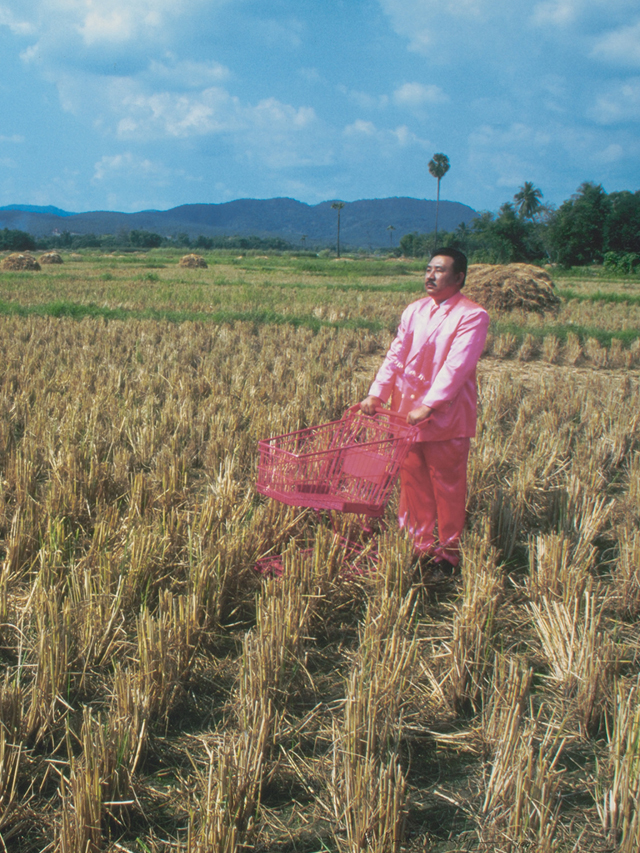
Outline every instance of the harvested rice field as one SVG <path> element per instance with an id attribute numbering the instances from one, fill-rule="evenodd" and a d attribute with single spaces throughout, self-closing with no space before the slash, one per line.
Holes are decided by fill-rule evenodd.
<path id="1" fill-rule="evenodd" d="M 560 303 L 548 312 L 496 311 L 479 372 L 480 418 L 469 469 L 469 515 L 461 584 L 430 586 L 416 582 L 409 544 L 396 528 L 393 497 L 364 570 L 353 571 L 349 554 L 334 530 L 358 540 L 359 528 L 346 517 L 326 518 L 263 498 L 255 490 L 258 439 L 334 419 L 364 396 L 405 305 L 422 294 L 421 262 L 203 254 L 208 267 L 179 267 L 180 254 L 154 250 L 144 254 L 67 256 L 36 271 L 0 271 L 0 838 L 3 851 L 85 853 L 380 852 L 637 853 L 640 838 L 640 278 L 550 271 Z M 284 573 L 278 580 L 255 572 L 256 562 L 280 554 Z"/>

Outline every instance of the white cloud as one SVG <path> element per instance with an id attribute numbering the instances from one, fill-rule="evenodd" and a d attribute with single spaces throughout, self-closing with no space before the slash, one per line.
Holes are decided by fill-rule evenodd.
<path id="1" fill-rule="evenodd" d="M 24 142 L 25 140 L 24 136 L 16 134 L 10 136 L 0 135 L 0 142 L 14 143 L 18 144 Z"/>
<path id="2" fill-rule="evenodd" d="M 388 106 L 389 100 L 387 94 L 377 95 L 371 95 L 367 93 L 351 89 L 342 84 L 338 84 L 337 90 L 355 104 L 361 109 L 366 110 L 383 109 Z"/>
<path id="3" fill-rule="evenodd" d="M 459 54 L 461 35 L 476 36 L 481 22 L 494 17 L 503 18 L 503 9 L 509 10 L 511 6 L 507 0 L 379 0 L 382 9 L 389 17 L 396 33 L 408 39 L 409 49 L 433 59 L 443 57 L 456 58 Z"/>
<path id="4" fill-rule="evenodd" d="M 135 77 L 100 77 L 96 75 L 63 75 L 57 81 L 61 102 L 65 109 L 89 121 L 105 134 L 136 143 L 167 140 L 203 138 L 224 135 L 232 138 L 240 151 L 257 160 L 263 150 L 265 160 L 271 163 L 302 163 L 326 161 L 319 140 L 325 133 L 313 108 L 306 105 L 295 106 L 273 98 L 265 98 L 253 104 L 245 102 L 222 86 L 210 86 L 202 88 L 178 87 L 177 91 L 164 88 L 170 65 L 155 63 L 142 75 Z M 208 77 L 226 77 L 226 69 L 216 64 L 177 63 L 175 67 L 188 84 L 194 84 Z"/>
<path id="5" fill-rule="evenodd" d="M 592 57 L 599 58 L 621 65 L 640 65 L 640 20 L 634 25 L 623 27 L 608 33 L 598 40 L 592 51 Z"/>
<path id="6" fill-rule="evenodd" d="M 13 34 L 21 36 L 32 34 L 34 30 L 33 25 L 26 21 L 17 20 L 10 9 L 5 6 L 0 6 L 0 26 L 7 26 Z"/>
<path id="7" fill-rule="evenodd" d="M 38 39 L 23 51 L 23 61 L 39 66 L 46 79 L 57 87 L 61 105 L 99 133 L 132 143 L 145 143 L 227 136 L 237 159 L 247 158 L 277 168 L 329 162 L 333 155 L 315 111 L 310 105 L 286 103 L 275 97 L 250 98 L 237 96 L 227 88 L 233 76 L 227 67 L 213 58 L 203 59 L 201 54 L 183 58 L 198 30 L 204 13 L 210 27 L 214 10 L 225 5 L 240 5 L 237 0 L 52 0 L 22 0 L 34 5 L 33 19 L 38 21 Z M 307 25 L 292 17 L 280 21 L 275 18 L 249 19 L 249 26 L 259 33 L 263 43 L 298 45 Z M 124 169 L 130 161 L 122 154 L 99 165 L 96 180 L 108 169 Z"/>
<path id="8" fill-rule="evenodd" d="M 389 96 L 385 94 L 372 95 L 367 93 L 351 89 L 341 84 L 337 86 L 338 91 L 345 96 L 363 110 L 378 110 L 385 109 L 392 103 L 399 107 L 414 110 L 419 110 L 429 104 L 436 104 L 449 102 L 449 98 L 439 86 L 431 84 L 427 85 L 417 82 L 408 82 L 399 87 Z"/>
<path id="9" fill-rule="evenodd" d="M 250 162 L 262 162 L 269 168 L 277 170 L 332 164 L 334 156 L 333 149 L 327 137 L 327 129 L 319 120 L 312 107 L 295 107 L 282 103 L 274 98 L 266 98 L 256 105 L 240 107 L 239 117 L 242 122 L 242 131 L 234 136 L 234 147 Z"/>
<path id="10" fill-rule="evenodd" d="M 413 108 L 424 106 L 426 104 L 435 104 L 448 102 L 449 98 L 438 85 L 426 85 L 416 82 L 406 83 L 394 91 L 393 96 L 394 102 L 398 105 Z"/>
<path id="11" fill-rule="evenodd" d="M 202 88 L 229 79 L 231 75 L 229 69 L 216 61 L 204 61 L 198 62 L 190 60 L 179 60 L 172 54 L 166 54 L 164 61 L 153 60 L 149 63 L 148 70 L 144 74 L 145 79 L 155 83 L 165 85 L 169 84 L 173 88 Z"/>
<path id="12" fill-rule="evenodd" d="M 258 127 L 270 129 L 278 128 L 283 129 L 293 128 L 297 130 L 308 127 L 316 121 L 315 111 L 309 107 L 296 108 L 280 102 L 274 98 L 269 98 L 261 101 L 258 105 L 247 110 L 247 114 Z"/>
<path id="13" fill-rule="evenodd" d="M 132 80 L 116 81 L 111 87 L 110 98 L 112 114 L 117 123 L 116 133 L 120 138 L 140 140 L 177 137 L 183 138 L 213 134 L 237 129 L 243 124 L 240 102 L 221 87 L 212 87 L 196 93 L 149 92 Z"/>
<path id="14" fill-rule="evenodd" d="M 540 0 L 533 5 L 531 16 L 531 22 L 535 25 L 548 28 L 549 34 L 553 33 L 553 28 L 569 29 L 573 26 L 579 26 L 598 34 L 617 21 L 628 21 L 630 14 L 637 13 L 637 0 Z"/>
<path id="15" fill-rule="evenodd" d="M 359 119 L 344 128 L 344 135 L 348 137 L 367 136 L 372 137 L 376 135 L 377 131 L 375 125 L 371 122 L 370 122 Z"/>
<path id="16" fill-rule="evenodd" d="M 320 83 L 324 82 L 324 79 L 320 73 L 317 68 L 309 67 L 311 68 L 300 68 L 298 74 L 304 79 L 308 82 L 313 83 Z"/>
<path id="17" fill-rule="evenodd" d="M 170 24 L 171 19 L 191 10 L 199 4 L 193 0 L 100 0 L 99 6 L 91 0 L 42 0 L 41 7 L 57 7 L 61 13 L 66 14 L 75 20 L 75 28 L 87 46 L 92 46 L 102 42 L 107 43 L 115 43 L 128 42 L 139 38 L 146 40 L 160 32 Z"/>
<path id="18" fill-rule="evenodd" d="M 102 11 L 94 11 L 88 14 L 81 25 L 77 28 L 87 46 L 91 46 L 100 41 L 113 42 L 120 42 L 129 41 L 137 30 L 137 22 L 129 10 L 120 10 Z"/>
<path id="19" fill-rule="evenodd" d="M 371 122 L 359 119 L 344 128 L 343 135 L 347 144 L 360 146 L 364 144 L 374 145 L 383 156 L 389 156 L 400 148 L 406 148 L 410 146 L 418 146 L 426 150 L 432 146 L 428 140 L 422 139 L 405 125 L 401 125 L 393 129 L 384 128 L 380 130 Z"/>
<path id="20" fill-rule="evenodd" d="M 136 62 L 146 66 L 149 57 L 175 43 L 179 44 L 189 23 L 197 29 L 201 21 L 210 21 L 216 10 L 233 0 L 11 0 L 17 6 L 19 2 L 30 7 L 29 14 L 21 9 L 21 14 L 30 21 L 30 33 L 36 38 L 22 54 L 24 62 L 40 62 L 45 70 L 54 73 L 58 69 L 101 67 L 101 74 L 111 65 Z M 3 23 L 2 10 L 7 8 L 0 6 L 0 23 Z"/>
<path id="21" fill-rule="evenodd" d="M 305 30 L 305 26 L 299 19 L 291 17 L 281 21 L 274 18 L 260 21 L 256 28 L 260 31 L 262 39 L 266 44 L 277 47 L 282 45 L 289 48 L 299 48 L 302 44 L 302 36 Z"/>
<path id="22" fill-rule="evenodd" d="M 411 21 L 418 24 L 433 20 L 444 15 L 449 15 L 456 18 L 466 19 L 470 18 L 481 18 L 491 6 L 496 4 L 497 0 L 379 0 L 383 11 L 408 26 Z"/>
<path id="23" fill-rule="evenodd" d="M 623 28 L 623 35 L 627 38 L 628 21 L 638 16 L 638 0 L 533 0 L 465 0 L 378 0 L 383 11 L 387 14 L 396 33 L 407 39 L 409 50 L 420 53 L 432 61 L 461 59 L 463 55 L 484 56 L 491 61 L 518 48 L 532 27 L 536 28 L 539 43 L 522 47 L 524 60 L 528 54 L 536 55 L 544 42 L 570 37 L 579 41 L 573 43 L 573 50 L 583 50 L 588 53 L 589 45 L 583 38 L 600 38 L 602 33 L 618 24 Z"/>
<path id="24" fill-rule="evenodd" d="M 623 159 L 625 155 L 625 150 L 619 143 L 611 143 L 595 157 L 603 163 L 614 163 Z"/>
<path id="25" fill-rule="evenodd" d="M 169 172 L 163 165 L 145 158 L 140 158 L 129 152 L 110 156 L 104 156 L 95 164 L 94 169 L 93 182 L 111 181 L 114 176 L 130 178 L 158 178 L 167 177 Z"/>
<path id="26" fill-rule="evenodd" d="M 574 22 L 583 4 L 581 0 L 545 0 L 534 5 L 532 15 L 532 22 L 537 25 L 542 26 L 566 26 Z"/>
<path id="27" fill-rule="evenodd" d="M 516 122 L 506 128 L 502 128 L 485 125 L 478 128 L 470 133 L 469 140 L 472 146 L 481 146 L 492 149 L 499 148 L 507 149 L 513 146 L 520 146 L 524 145 L 540 148 L 547 146 L 551 141 L 551 135 L 545 130 L 535 128 L 520 122 Z"/>
<path id="28" fill-rule="evenodd" d="M 611 86 L 596 98 L 595 104 L 589 109 L 587 114 L 597 122 L 604 125 L 630 121 L 640 120 L 640 77 L 633 77 Z"/>
<path id="29" fill-rule="evenodd" d="M 478 172 L 488 186 L 513 189 L 522 184 L 524 180 L 531 180 L 540 169 L 539 164 L 554 140 L 551 132 L 520 122 L 515 122 L 508 126 L 483 125 L 473 130 L 468 137 L 469 164 L 474 172 Z"/>
<path id="30" fill-rule="evenodd" d="M 400 147 L 405 147 L 411 145 L 417 145 L 426 149 L 431 146 L 430 142 L 419 137 L 405 125 L 402 125 L 391 131 L 391 136 L 395 138 Z"/>

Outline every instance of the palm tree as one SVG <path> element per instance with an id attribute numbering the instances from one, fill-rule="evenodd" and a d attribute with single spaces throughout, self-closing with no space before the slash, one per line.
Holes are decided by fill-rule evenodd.
<path id="1" fill-rule="evenodd" d="M 390 249 L 392 248 L 393 244 L 393 231 L 395 231 L 395 226 L 391 225 L 390 225 L 386 228 L 389 232 L 390 240 Z"/>
<path id="2" fill-rule="evenodd" d="M 340 258 L 340 211 L 344 208 L 345 204 L 344 202 L 338 202 L 336 201 L 331 204 L 332 209 L 336 209 L 338 211 L 337 224 L 337 257 Z"/>
<path id="3" fill-rule="evenodd" d="M 540 200 L 543 195 L 542 191 L 534 186 L 532 182 L 526 181 L 519 189 L 519 190 L 514 196 L 515 207 L 518 211 L 520 218 L 526 219 L 531 218 L 537 213 L 541 206 Z"/>
<path id="4" fill-rule="evenodd" d="M 471 229 L 467 226 L 465 222 L 461 222 L 457 227 L 454 233 L 457 242 L 459 247 L 464 251 L 466 251 L 466 246 L 471 234 Z"/>
<path id="5" fill-rule="evenodd" d="M 438 221 L 439 200 L 440 190 L 440 182 L 442 178 L 450 168 L 450 162 L 447 155 L 440 153 L 436 153 L 430 161 L 428 165 L 430 174 L 437 179 L 437 195 L 436 212 L 435 229 L 434 250 L 437 245 Z"/>

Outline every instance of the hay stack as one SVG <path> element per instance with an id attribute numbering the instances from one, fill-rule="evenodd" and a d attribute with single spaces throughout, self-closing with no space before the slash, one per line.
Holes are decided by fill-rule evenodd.
<path id="1" fill-rule="evenodd" d="M 179 262 L 179 266 L 183 267 L 192 268 L 208 268 L 208 264 L 206 262 L 203 257 L 195 254 L 187 254 L 181 258 Z"/>
<path id="2" fill-rule="evenodd" d="M 464 292 L 466 296 L 489 310 L 508 311 L 515 309 L 536 312 L 555 311 L 561 302 L 555 292 L 551 277 L 541 267 L 520 263 L 504 265 L 475 264 L 469 266 Z"/>
<path id="3" fill-rule="evenodd" d="M 41 255 L 39 259 L 39 263 L 47 265 L 52 264 L 62 264 L 63 262 L 62 256 L 56 251 L 51 251 L 45 253 Z"/>
<path id="4" fill-rule="evenodd" d="M 16 271 L 21 270 L 27 270 L 36 271 L 41 269 L 40 265 L 32 255 L 28 253 L 13 253 L 4 258 L 0 264 L 0 269 Z"/>

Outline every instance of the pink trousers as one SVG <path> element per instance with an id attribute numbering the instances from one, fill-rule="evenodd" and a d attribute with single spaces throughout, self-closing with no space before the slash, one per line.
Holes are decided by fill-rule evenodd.
<path id="1" fill-rule="evenodd" d="M 459 540 L 465 523 L 466 513 L 466 477 L 470 438 L 457 438 L 445 441 L 417 442 L 411 448 L 400 470 L 401 490 L 399 512 L 399 525 L 409 531 L 417 551 L 430 555 L 436 559 L 445 559 L 454 565 L 459 563 Z"/>

